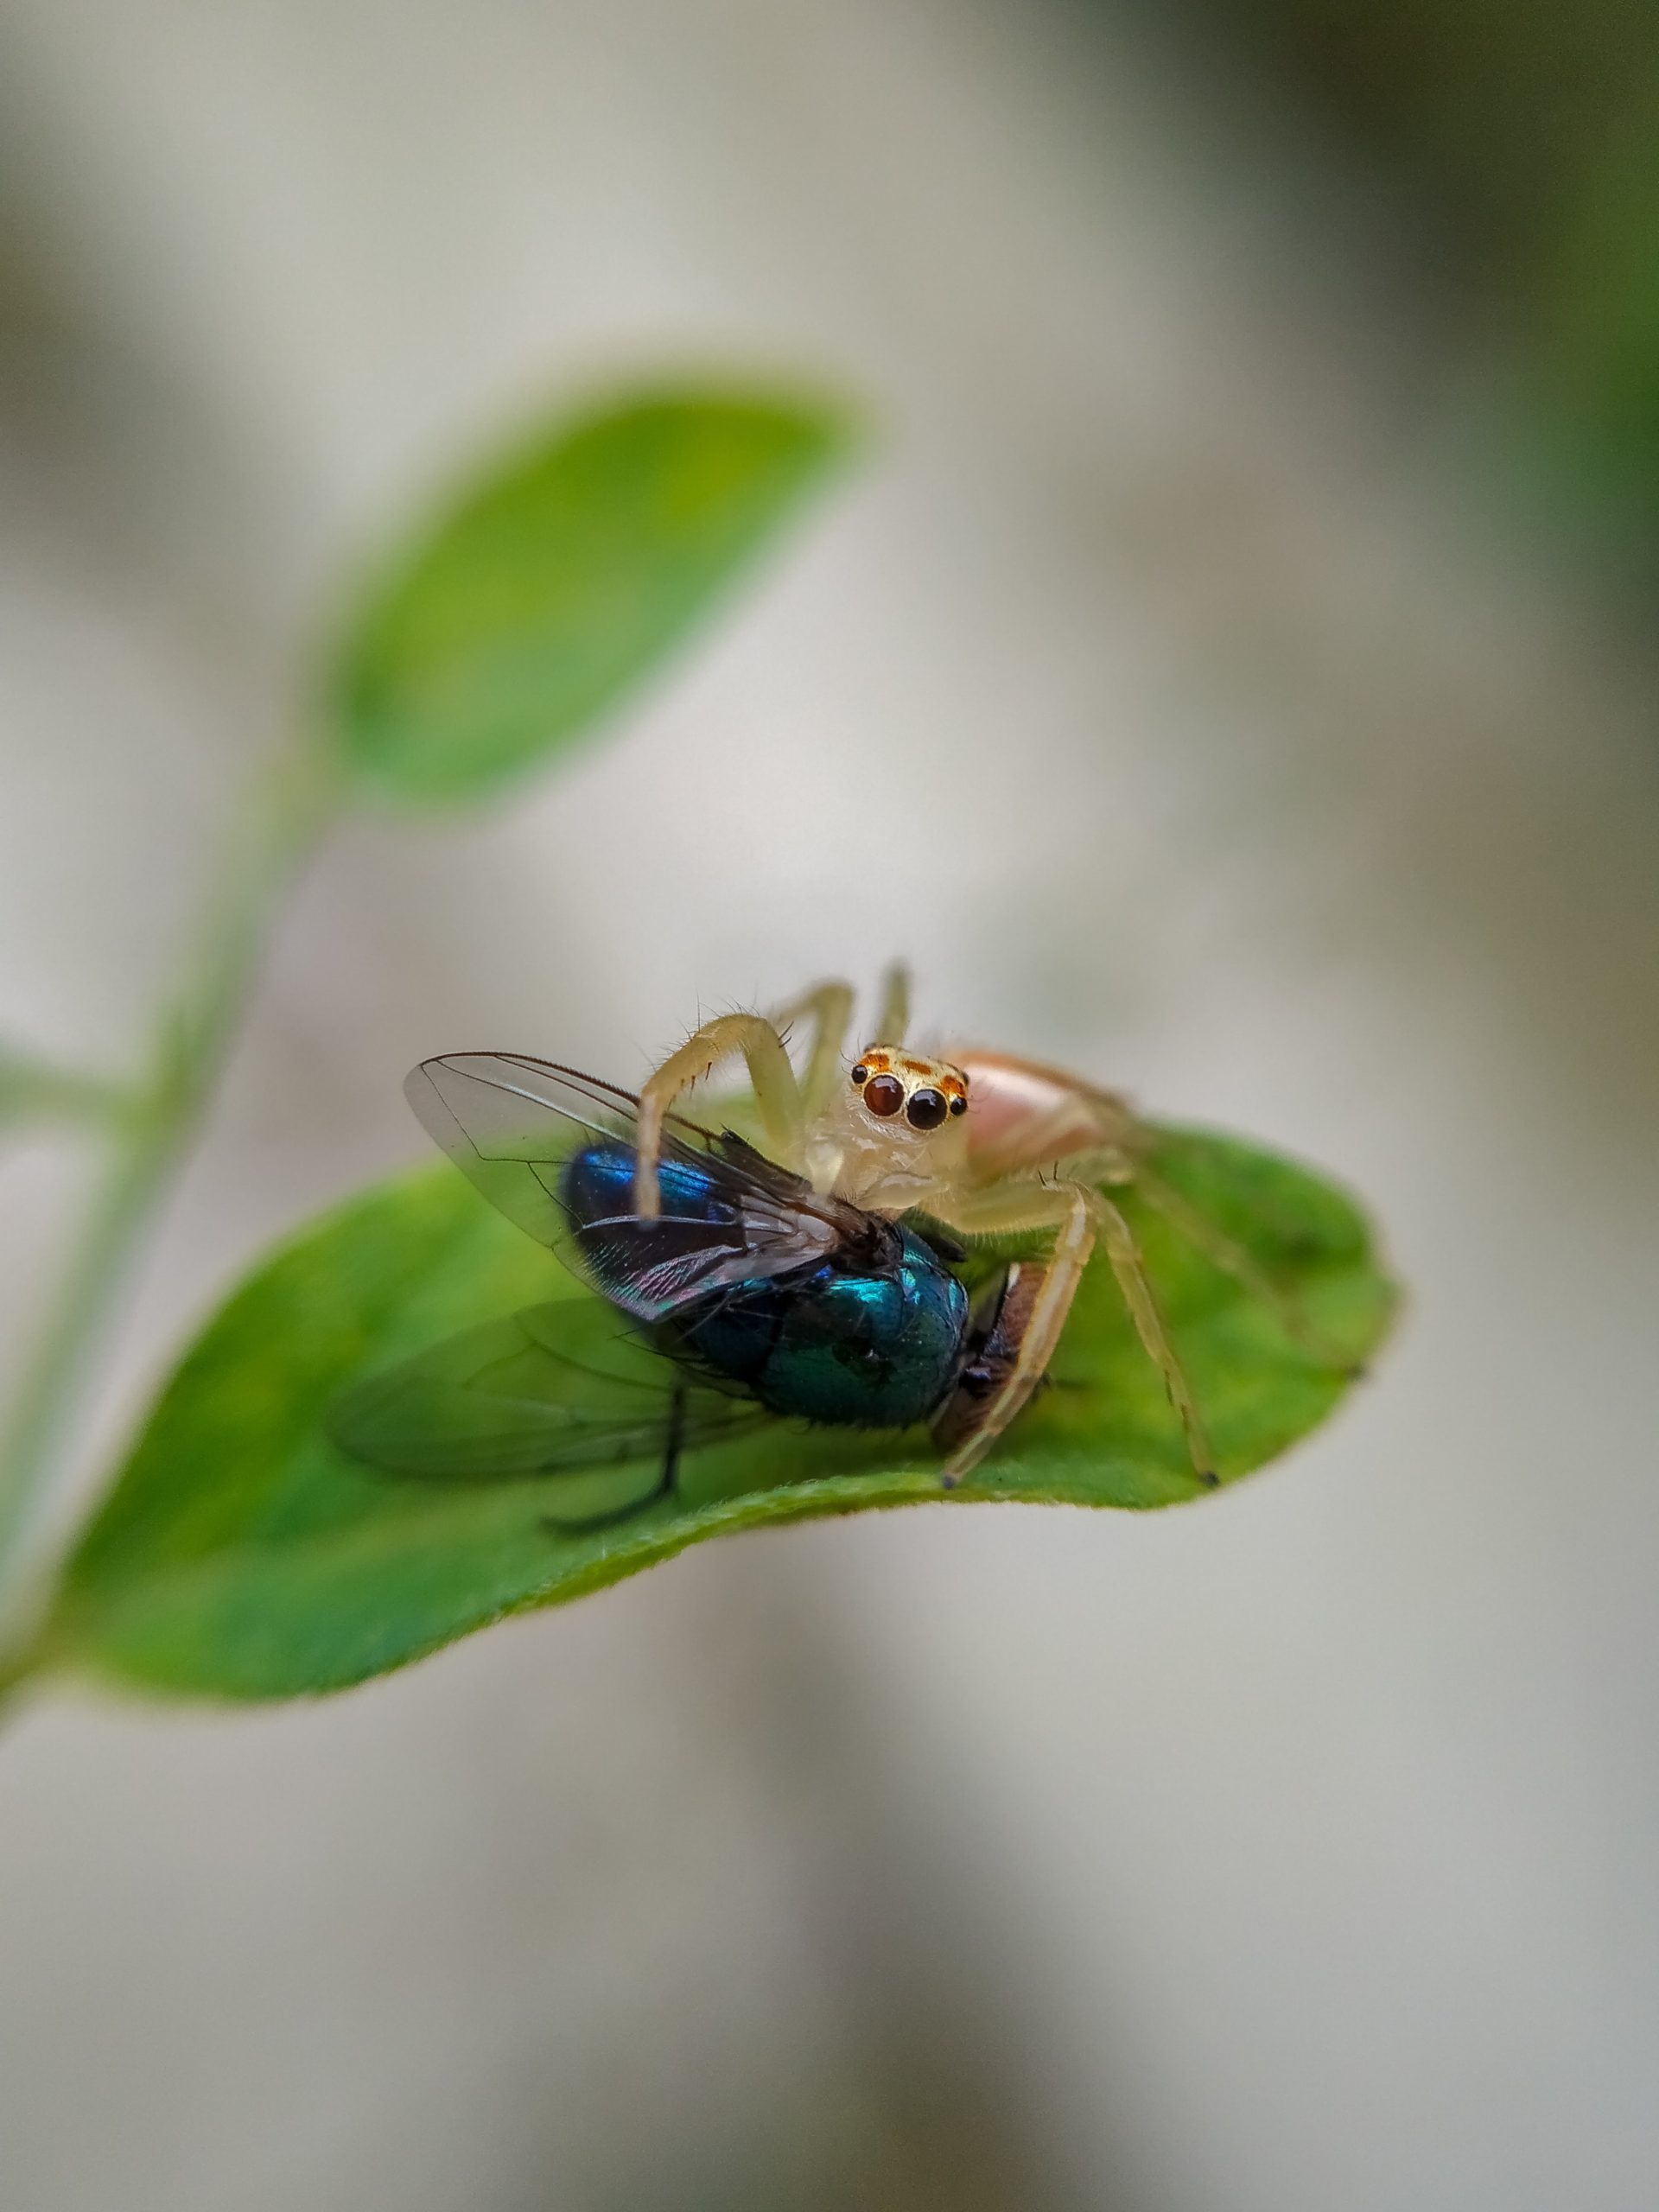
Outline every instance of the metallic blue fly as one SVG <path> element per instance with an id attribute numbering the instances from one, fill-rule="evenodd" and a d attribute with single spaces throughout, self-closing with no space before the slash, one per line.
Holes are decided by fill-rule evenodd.
<path id="1" fill-rule="evenodd" d="M 345 1394 L 331 1418 L 335 1441 L 368 1464 L 431 1479 L 525 1478 L 641 1460 L 655 1471 L 651 1488 L 628 1500 L 629 1511 L 673 1485 L 681 1453 L 774 1417 L 836 1427 L 897 1431 L 928 1422 L 946 1446 L 1009 1372 L 1023 1310 L 1017 1268 L 1001 1268 L 971 1300 L 944 1238 L 829 1194 L 766 1159 L 737 1135 L 668 1116 L 658 1164 L 661 1211 L 647 1219 L 635 1210 L 637 1099 L 599 1080 L 527 1057 L 482 1052 L 428 1060 L 410 1076 L 406 1095 L 429 1132 L 502 1213 L 558 1254 L 606 1304 L 564 1300 L 467 1332 Z"/>

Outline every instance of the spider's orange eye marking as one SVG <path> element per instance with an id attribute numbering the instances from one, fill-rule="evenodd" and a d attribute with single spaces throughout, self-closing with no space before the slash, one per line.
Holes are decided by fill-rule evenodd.
<path id="1" fill-rule="evenodd" d="M 913 1127 L 925 1130 L 935 1128 L 944 1123 L 948 1109 L 947 1101 L 942 1091 L 931 1086 L 918 1088 L 910 1097 L 906 1109 L 907 1119 Z"/>
<path id="2" fill-rule="evenodd" d="M 899 1078 L 889 1073 L 880 1073 L 871 1077 L 863 1090 L 863 1102 L 869 1111 L 880 1117 L 887 1118 L 898 1114 L 905 1106 L 905 1087 Z"/>

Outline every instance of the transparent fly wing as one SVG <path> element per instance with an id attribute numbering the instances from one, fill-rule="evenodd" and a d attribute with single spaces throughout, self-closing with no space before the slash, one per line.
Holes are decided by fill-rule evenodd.
<path id="1" fill-rule="evenodd" d="M 842 1201 L 816 1195 L 804 1181 L 762 1158 L 738 1137 L 669 1116 L 661 1154 L 662 1213 L 648 1224 L 632 1213 L 631 1179 L 638 1102 L 631 1094 L 574 1071 L 518 1054 L 472 1053 L 445 1056 L 422 1063 L 406 1080 L 405 1096 L 429 1133 L 497 1208 L 637 1319 L 653 1321 L 713 1291 L 775 1275 L 817 1260 L 869 1231 L 867 1217 Z M 569 1195 L 571 1162 L 583 1154 L 583 1210 L 574 1220 Z"/>
<path id="2" fill-rule="evenodd" d="M 632 1338 L 602 1306 L 569 1299 L 531 1308 L 463 1332 L 343 1392 L 329 1411 L 330 1439 L 348 1456 L 387 1472 L 433 1482 L 499 1482 L 642 1464 L 647 1491 L 681 1452 L 743 1432 L 767 1417 L 753 1402 L 722 1392 L 680 1370 Z"/>
<path id="3" fill-rule="evenodd" d="M 497 1208 L 538 1242 L 557 1249 L 566 1241 L 567 1224 L 558 1190 L 564 1165 L 574 1152 L 596 1137 L 632 1143 L 637 1101 L 594 1078 L 529 1058 L 499 1052 L 446 1055 L 422 1062 L 405 1078 L 404 1096 L 428 1133 Z"/>

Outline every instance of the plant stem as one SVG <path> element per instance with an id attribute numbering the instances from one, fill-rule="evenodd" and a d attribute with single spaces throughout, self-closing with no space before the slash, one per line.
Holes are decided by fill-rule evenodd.
<path id="1" fill-rule="evenodd" d="M 228 859 L 216 899 L 210 902 L 195 966 L 162 1020 L 149 1074 L 116 1128 L 111 1154 L 32 1364 L 27 1369 L 0 1446 L 0 1615 L 10 1630 L 19 1599 L 17 1566 L 67 1444 L 75 1407 L 145 1230 L 171 1188 L 217 1079 L 283 895 L 340 804 L 339 773 L 323 747 L 309 739 L 286 751 L 261 785 Z"/>
<path id="2" fill-rule="evenodd" d="M 41 1122 L 110 1125 L 133 1110 L 137 1102 L 123 1085 L 78 1071 L 10 1058 L 0 1046 L 0 1124 Z"/>

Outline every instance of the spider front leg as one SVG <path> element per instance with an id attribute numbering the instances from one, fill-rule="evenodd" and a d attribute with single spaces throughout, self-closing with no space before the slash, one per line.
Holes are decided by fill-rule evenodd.
<path id="1" fill-rule="evenodd" d="M 856 1001 L 854 988 L 843 980 L 830 978 L 772 1010 L 766 1017 L 781 1035 L 787 1035 L 796 1023 L 811 1023 L 815 1038 L 801 1082 L 808 1118 L 823 1110 L 839 1084 L 842 1057 Z M 868 1040 L 896 1047 L 904 1044 L 909 1020 L 910 981 L 908 969 L 899 962 L 885 971 L 875 1027 Z"/>
<path id="2" fill-rule="evenodd" d="M 907 964 L 895 961 L 884 973 L 875 1030 L 870 1041 L 897 1047 L 906 1043 L 910 1015 L 911 979 Z"/>
<path id="3" fill-rule="evenodd" d="M 721 1059 L 740 1052 L 745 1058 L 763 1130 L 775 1159 L 798 1171 L 806 1123 L 823 1109 L 837 1085 L 841 1059 L 856 998 L 850 984 L 830 978 L 765 1016 L 734 1013 L 711 1019 L 654 1071 L 640 1091 L 634 1192 L 635 1212 L 642 1218 L 657 1218 L 661 1210 L 658 1170 L 664 1118 L 682 1092 L 709 1076 Z M 814 1036 L 803 1077 L 797 1077 L 783 1040 L 791 1026 L 804 1020 L 811 1023 Z M 887 1003 L 903 1008 L 906 987 L 903 970 L 893 970 L 887 982 Z"/>
<path id="4" fill-rule="evenodd" d="M 1212 1486 L 1217 1481 L 1207 1433 L 1188 1378 L 1168 1337 L 1127 1219 L 1099 1189 L 1081 1182 L 1025 1182 L 962 1192 L 944 1205 L 932 1204 L 929 1209 L 947 1226 L 969 1235 L 1054 1229 L 1054 1244 L 1008 1379 L 944 1465 L 944 1486 L 954 1488 L 982 1459 L 1027 1402 L 1052 1361 L 1079 1284 L 1097 1240 L 1104 1242 L 1107 1256 L 1144 1349 L 1158 1368 L 1185 1434 L 1193 1467 L 1200 1481 Z"/>
<path id="5" fill-rule="evenodd" d="M 799 1156 L 805 1121 L 801 1088 L 777 1028 L 760 1014 L 730 1014 L 708 1020 L 648 1078 L 639 1095 L 633 1192 L 634 1211 L 641 1219 L 655 1219 L 661 1214 L 658 1170 L 664 1118 L 673 1102 L 730 1054 L 741 1052 L 745 1058 L 763 1130 L 778 1160 L 792 1167 Z"/>
<path id="6" fill-rule="evenodd" d="M 786 1035 L 796 1023 L 810 1022 L 815 1034 L 801 1081 L 804 1116 L 809 1119 L 821 1110 L 835 1090 L 839 1077 L 840 1065 L 855 1003 L 855 995 L 851 985 L 835 978 L 819 983 L 768 1014 L 767 1020 L 780 1036 Z"/>

